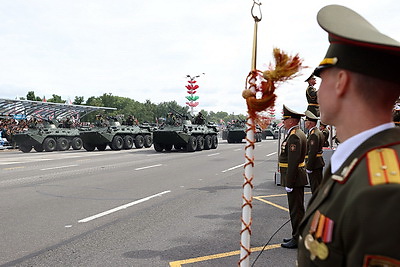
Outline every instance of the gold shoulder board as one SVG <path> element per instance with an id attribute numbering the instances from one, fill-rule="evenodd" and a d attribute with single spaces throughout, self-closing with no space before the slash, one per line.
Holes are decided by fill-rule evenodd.
<path id="1" fill-rule="evenodd" d="M 389 148 L 379 148 L 381 149 L 376 149 L 369 152 L 366 155 L 369 174 L 369 179 L 372 186 L 381 184 L 396 183 L 400 184 L 400 177 L 399 162 L 396 150 Z"/>

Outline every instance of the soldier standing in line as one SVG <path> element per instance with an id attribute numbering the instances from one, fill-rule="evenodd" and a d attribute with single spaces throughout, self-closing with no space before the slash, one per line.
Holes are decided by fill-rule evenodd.
<path id="1" fill-rule="evenodd" d="M 307 144 L 307 154 L 305 158 L 306 166 L 306 171 L 308 175 L 309 180 L 312 194 L 314 194 L 319 186 L 322 180 L 322 176 L 323 168 L 325 164 L 322 154 L 323 153 L 322 149 L 325 137 L 321 131 L 317 127 L 318 118 L 311 112 L 307 110 L 305 114 L 306 117 L 305 126 L 308 131 Z"/>
<path id="2" fill-rule="evenodd" d="M 313 73 L 321 78 L 318 95 L 321 111 L 321 120 L 336 128 L 336 133 L 341 142 L 332 157 L 319 189 L 312 197 L 303 220 L 300 225 L 300 233 L 298 255 L 298 266 L 400 266 L 399 232 L 400 218 L 399 206 L 400 200 L 400 129 L 393 124 L 392 117 L 393 104 L 400 95 L 400 77 L 398 73 L 400 58 L 400 42 L 383 34 L 357 13 L 350 9 L 339 5 L 329 5 L 320 10 L 317 17 L 318 23 L 328 33 L 330 45 L 324 59 Z"/>
<path id="3" fill-rule="evenodd" d="M 279 167 L 281 175 L 281 184 L 285 189 L 287 193 L 288 203 L 292 228 L 292 238 L 285 238 L 281 246 L 285 248 L 297 248 L 299 234 L 298 229 L 299 224 L 303 217 L 305 211 L 304 208 L 304 186 L 308 183 L 306 174 L 304 161 L 306 152 L 306 145 L 307 139 L 304 133 L 299 127 L 299 121 L 303 115 L 292 110 L 283 105 L 283 121 L 284 127 L 287 132 L 287 136 L 282 143 L 279 158 Z"/>
<path id="4" fill-rule="evenodd" d="M 314 87 L 316 83 L 316 79 L 313 73 L 304 81 L 308 83 L 308 86 L 306 90 L 306 98 L 308 103 L 307 110 L 311 111 L 314 115 L 315 114 L 318 118 L 320 115 L 318 100 L 317 93 L 317 89 Z"/>
<path id="5" fill-rule="evenodd" d="M 320 124 L 319 129 L 322 133 L 324 137 L 324 140 L 323 147 L 329 147 L 329 129 L 328 129 L 326 124 L 325 124 L 320 121 Z"/>

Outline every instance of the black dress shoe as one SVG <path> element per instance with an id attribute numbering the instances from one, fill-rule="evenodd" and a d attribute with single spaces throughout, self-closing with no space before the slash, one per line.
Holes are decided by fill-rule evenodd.
<path id="1" fill-rule="evenodd" d="M 297 241 L 295 239 L 291 239 L 289 242 L 283 243 L 282 242 L 281 247 L 286 248 L 293 249 L 298 247 Z"/>
<path id="2" fill-rule="evenodd" d="M 285 238 L 284 237 L 283 242 L 286 243 L 292 240 L 292 238 Z"/>

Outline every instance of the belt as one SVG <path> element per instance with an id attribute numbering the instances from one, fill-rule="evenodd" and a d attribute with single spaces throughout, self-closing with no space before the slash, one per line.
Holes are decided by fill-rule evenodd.
<path id="1" fill-rule="evenodd" d="M 322 153 L 318 153 L 320 154 L 316 154 L 316 157 L 322 157 L 323 156 Z M 308 155 L 306 155 L 305 158 L 308 158 Z"/>
<path id="2" fill-rule="evenodd" d="M 319 104 L 307 104 L 310 106 L 319 106 Z"/>
<path id="3" fill-rule="evenodd" d="M 279 167 L 282 167 L 287 168 L 288 167 L 288 163 L 279 163 Z M 303 162 L 301 163 L 300 164 L 299 162 L 298 167 L 304 167 L 305 165 L 305 163 Z"/>

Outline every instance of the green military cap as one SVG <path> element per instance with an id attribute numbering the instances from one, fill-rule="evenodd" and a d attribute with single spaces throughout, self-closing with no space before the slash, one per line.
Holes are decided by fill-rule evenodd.
<path id="1" fill-rule="evenodd" d="M 316 77 L 315 76 L 313 72 L 305 81 L 306 82 L 307 82 L 311 79 Z"/>
<path id="2" fill-rule="evenodd" d="M 320 26 L 328 33 L 330 45 L 326 54 L 325 58 L 315 70 L 314 73 L 317 77 L 323 69 L 334 66 L 355 72 L 397 83 L 400 83 L 400 76 L 398 73 L 398 68 L 400 60 L 400 42 L 380 32 L 359 14 L 348 8 L 338 5 L 330 5 L 321 9 L 317 16 L 317 20 Z"/>
<path id="3" fill-rule="evenodd" d="M 283 118 L 282 118 L 283 120 L 291 118 L 301 119 L 300 118 L 305 115 L 304 114 L 299 113 L 290 109 L 284 105 L 283 106 Z"/>
<path id="4" fill-rule="evenodd" d="M 306 110 L 305 113 L 306 120 L 305 118 L 306 122 L 307 120 L 317 122 L 319 118 L 312 112 L 310 110 Z"/>

